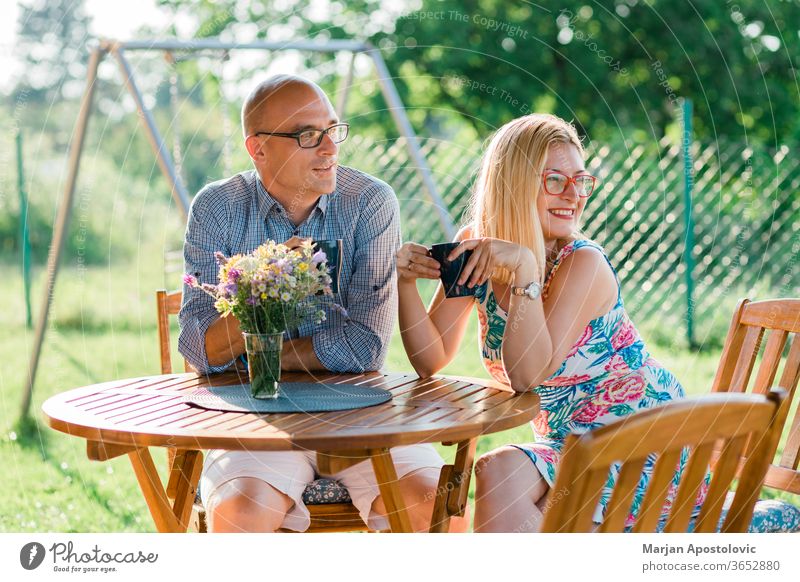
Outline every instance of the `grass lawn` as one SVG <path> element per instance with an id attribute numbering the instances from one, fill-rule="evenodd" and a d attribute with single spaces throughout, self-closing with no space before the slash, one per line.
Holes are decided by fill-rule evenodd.
<path id="1" fill-rule="evenodd" d="M 41 403 L 51 395 L 78 386 L 117 378 L 159 373 L 153 291 L 164 284 L 159 262 L 110 269 L 104 267 L 81 270 L 67 267 L 61 270 L 34 393 L 31 422 L 19 424 L 18 419 L 33 333 L 26 329 L 22 284 L 17 265 L 6 266 L 8 298 L 0 315 L 0 348 L 8 355 L 0 372 L 0 464 L 7 472 L 7 495 L 0 496 L 0 532 L 149 532 L 155 530 L 126 456 L 103 463 L 91 462 L 86 458 L 84 441 L 49 429 L 41 417 Z M 709 391 L 719 352 L 694 353 L 674 348 L 666 349 L 653 344 L 650 351 L 680 378 L 690 395 Z M 477 356 L 477 322 L 474 316 L 458 356 L 442 373 L 488 378 Z M 507 443 L 530 441 L 533 435 L 527 426 L 481 438 L 477 449 L 480 454 Z M 394 334 L 386 369 L 397 371 L 411 371 L 398 333 Z M 32 299 L 37 307 L 43 274 L 38 271 Z M 166 455 L 156 454 L 156 461 L 163 469 Z M 797 496 L 780 495 L 800 506 Z M 449 460 L 453 449 L 441 448 Z M 764 496 L 774 496 L 766 490 Z"/>

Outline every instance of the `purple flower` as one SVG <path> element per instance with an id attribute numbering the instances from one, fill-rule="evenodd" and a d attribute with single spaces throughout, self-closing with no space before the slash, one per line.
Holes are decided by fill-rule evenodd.
<path id="1" fill-rule="evenodd" d="M 197 278 L 190 274 L 184 274 L 183 279 L 183 283 L 191 287 L 196 287 L 198 284 Z"/>
<path id="2" fill-rule="evenodd" d="M 225 265 L 227 263 L 228 259 L 224 254 L 218 251 L 214 253 L 214 256 L 218 264 L 221 266 Z"/>
<path id="3" fill-rule="evenodd" d="M 342 306 L 334 302 L 333 301 L 330 305 L 331 310 L 338 313 L 343 316 L 345 320 L 350 321 L 349 315 L 346 309 Z"/>
<path id="4" fill-rule="evenodd" d="M 233 268 L 231 268 L 228 272 L 228 279 L 233 283 L 235 283 L 241 276 L 241 271 L 237 269 Z"/>
<path id="5" fill-rule="evenodd" d="M 283 273 L 290 274 L 293 272 L 293 266 L 285 259 L 279 259 L 275 264 Z"/>
<path id="6" fill-rule="evenodd" d="M 238 291 L 238 285 L 235 283 L 229 283 L 225 285 L 224 286 L 224 292 L 228 297 L 232 297 L 236 295 Z"/>
<path id="7" fill-rule="evenodd" d="M 321 250 L 318 250 L 312 257 L 312 263 L 316 265 L 325 261 L 327 261 L 327 257 L 325 252 Z"/>
<path id="8" fill-rule="evenodd" d="M 245 302 L 249 305 L 254 306 L 257 304 L 257 300 L 255 297 L 251 296 L 247 298 L 246 298 Z"/>

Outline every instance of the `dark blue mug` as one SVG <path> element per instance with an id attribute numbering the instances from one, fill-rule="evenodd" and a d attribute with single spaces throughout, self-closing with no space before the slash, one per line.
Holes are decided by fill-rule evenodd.
<path id="1" fill-rule="evenodd" d="M 466 284 L 462 285 L 458 285 L 458 280 L 467 262 L 471 256 L 473 251 L 469 250 L 465 251 L 453 261 L 449 261 L 447 257 L 461 243 L 455 242 L 433 245 L 429 250 L 430 256 L 439 262 L 441 266 L 441 274 L 440 278 L 444 288 L 446 298 L 474 296 L 479 288 L 484 288 L 486 283 L 469 287 Z"/>

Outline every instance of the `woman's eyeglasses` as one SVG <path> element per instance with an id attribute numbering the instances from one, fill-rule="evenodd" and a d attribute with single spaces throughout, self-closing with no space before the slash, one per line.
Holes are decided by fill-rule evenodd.
<path id="1" fill-rule="evenodd" d="M 321 143 L 324 135 L 327 134 L 335 144 L 341 143 L 347 138 L 349 131 L 349 124 L 345 123 L 339 123 L 331 126 L 325 129 L 309 129 L 291 133 L 258 131 L 251 135 L 257 136 L 264 135 L 292 138 L 296 140 L 299 146 L 306 149 L 318 147 Z"/>
<path id="2" fill-rule="evenodd" d="M 585 198 L 590 196 L 594 190 L 597 179 L 596 177 L 588 174 L 582 174 L 574 177 L 570 177 L 560 172 L 554 171 L 547 171 L 542 174 L 545 192 L 552 195 L 561 195 L 568 187 L 570 183 L 573 184 L 578 195 Z"/>

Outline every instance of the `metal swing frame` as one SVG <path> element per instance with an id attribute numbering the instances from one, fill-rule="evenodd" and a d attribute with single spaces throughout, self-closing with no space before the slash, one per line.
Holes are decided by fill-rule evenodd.
<path id="1" fill-rule="evenodd" d="M 323 43 L 308 41 L 280 42 L 259 41 L 239 44 L 222 42 L 211 39 L 201 39 L 189 41 L 163 40 L 120 41 L 103 39 L 92 49 L 88 66 L 87 80 L 70 146 L 67 179 L 61 196 L 48 255 L 46 284 L 42 294 L 33 347 L 29 363 L 27 385 L 22 401 L 21 412 L 23 418 L 28 416 L 61 255 L 70 220 L 81 157 L 89 120 L 93 110 L 93 102 L 99 64 L 107 54 L 113 56 L 117 62 L 125 83 L 135 103 L 160 169 L 170 185 L 172 196 L 185 218 L 189 216 L 190 196 L 175 166 L 167 145 L 157 127 L 152 114 L 145 104 L 126 55 L 126 51 L 210 51 L 253 50 L 282 51 L 288 50 L 329 53 L 348 52 L 352 55 L 349 68 L 336 107 L 339 114 L 344 114 L 353 78 L 355 57 L 362 53 L 372 60 L 383 97 L 400 134 L 404 138 L 408 152 L 415 169 L 419 174 L 426 193 L 437 210 L 440 223 L 449 241 L 455 236 L 455 227 L 435 184 L 392 78 L 379 50 L 368 43 L 346 40 L 334 40 Z"/>

